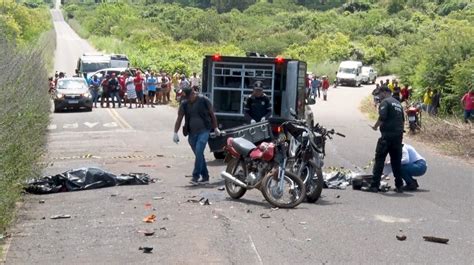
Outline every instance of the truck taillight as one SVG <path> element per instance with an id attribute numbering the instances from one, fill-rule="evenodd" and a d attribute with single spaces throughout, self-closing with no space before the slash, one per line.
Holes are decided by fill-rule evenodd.
<path id="1" fill-rule="evenodd" d="M 221 61 L 221 55 L 219 54 L 214 54 L 212 58 L 214 62 L 215 61 Z"/>
<path id="2" fill-rule="evenodd" d="M 275 58 L 275 62 L 278 64 L 280 64 L 284 62 L 284 58 L 280 56 L 278 56 Z"/>

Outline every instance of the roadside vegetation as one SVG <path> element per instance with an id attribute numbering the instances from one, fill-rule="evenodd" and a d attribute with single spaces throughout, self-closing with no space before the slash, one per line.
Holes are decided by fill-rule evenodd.
<path id="1" fill-rule="evenodd" d="M 7 226 L 14 216 L 14 209 L 22 191 L 22 181 L 42 173 L 37 163 L 44 150 L 46 139 L 46 129 L 49 122 L 50 104 L 47 92 L 48 86 L 48 67 L 52 68 L 52 60 L 55 47 L 55 35 L 53 31 L 48 9 L 46 5 L 27 3 L 17 3 L 13 1 L 5 0 L 0 6 L 0 163 L 0 236 L 4 233 Z"/>
<path id="2" fill-rule="evenodd" d="M 471 163 L 474 163 L 474 126 L 470 123 L 468 124 L 464 123 L 462 119 L 453 116 L 449 117 L 446 116 L 442 118 L 428 115 L 425 111 L 422 114 L 422 119 L 421 130 L 415 134 L 406 134 L 406 137 L 411 138 L 431 146 L 446 155 L 456 156 L 464 159 Z M 361 103 L 360 110 L 368 116 L 371 120 L 375 121 L 378 118 L 377 109 L 374 105 L 372 96 L 367 96 Z M 405 131 L 409 131 L 407 127 Z"/>
<path id="3" fill-rule="evenodd" d="M 265 1 L 247 0 L 243 1 L 217 0 L 141 0 L 129 4 L 121 1 L 98 4 L 90 0 L 68 0 L 64 10 L 71 25 L 83 36 L 87 37 L 98 49 L 128 54 L 134 65 L 143 68 L 162 69 L 168 72 L 180 71 L 185 72 L 200 71 L 203 54 L 244 55 L 246 51 L 255 51 L 271 55 L 281 55 L 308 61 L 309 71 L 322 75 L 328 75 L 332 81 L 339 61 L 349 59 L 360 60 L 377 68 L 379 75 L 394 74 L 400 77 L 401 81 L 413 87 L 415 96 L 420 97 L 428 85 L 441 90 L 443 95 L 440 112 L 444 114 L 457 114 L 461 111 L 458 98 L 465 93 L 467 80 L 473 80 L 474 26 L 474 4 L 468 0 L 391 0 L 329 1 L 279 0 Z"/>

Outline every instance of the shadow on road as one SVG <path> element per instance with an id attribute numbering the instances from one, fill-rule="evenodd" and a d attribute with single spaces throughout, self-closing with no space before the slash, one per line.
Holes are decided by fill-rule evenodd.
<path id="1" fill-rule="evenodd" d="M 213 167 L 220 166 L 225 166 L 224 160 L 218 159 L 220 160 L 215 159 L 217 160 L 207 161 L 206 160 L 207 166 Z"/>

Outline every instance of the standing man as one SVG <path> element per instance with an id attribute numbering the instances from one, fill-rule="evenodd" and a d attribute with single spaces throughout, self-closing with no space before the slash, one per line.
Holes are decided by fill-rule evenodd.
<path id="1" fill-rule="evenodd" d="M 135 102 L 136 107 L 138 107 L 137 104 L 136 100 L 137 96 L 134 82 L 134 78 L 129 72 L 125 72 L 125 83 L 127 91 L 127 98 L 129 101 L 129 107 L 131 110 L 132 106 L 132 102 Z"/>
<path id="2" fill-rule="evenodd" d="M 382 86 L 379 95 L 382 101 L 379 106 L 379 117 L 376 123 L 372 127 L 374 131 L 380 128 L 381 136 L 378 140 L 375 153 L 375 163 L 373 169 L 373 178 L 371 186 L 365 191 L 374 192 L 378 192 L 380 186 L 381 176 L 383 172 L 384 164 L 387 154 L 390 154 L 390 159 L 395 180 L 395 191 L 398 193 L 402 193 L 403 181 L 401 171 L 402 147 L 404 124 L 404 118 L 403 109 L 400 102 L 391 96 L 391 90 L 386 86 Z"/>
<path id="3" fill-rule="evenodd" d="M 438 112 L 438 108 L 440 107 L 441 93 L 438 89 L 434 89 L 433 92 L 432 100 L 431 111 L 430 115 L 432 115 L 436 116 Z"/>
<path id="4" fill-rule="evenodd" d="M 474 113 L 474 90 L 472 87 L 471 83 L 469 83 L 468 86 L 471 89 L 462 97 L 461 102 L 461 104 L 463 108 L 464 112 L 464 122 L 467 123 Z"/>
<path id="5" fill-rule="evenodd" d="M 97 108 L 97 103 L 99 95 L 100 85 L 101 83 L 97 76 L 98 75 L 94 75 L 90 81 L 90 89 L 92 97 L 93 103 L 94 103 L 94 107 Z"/>
<path id="6" fill-rule="evenodd" d="M 147 105 L 150 107 L 154 108 L 155 97 L 157 88 L 157 79 L 154 72 L 151 72 L 150 76 L 146 79 L 146 83 L 148 91 L 148 96 Z"/>
<path id="7" fill-rule="evenodd" d="M 330 86 L 329 80 L 328 80 L 327 76 L 323 76 L 322 86 L 323 100 L 326 101 L 327 101 L 327 92 Z"/>
<path id="8" fill-rule="evenodd" d="M 134 83 L 136 92 L 136 96 L 138 101 L 138 105 L 137 108 L 142 108 L 144 107 L 143 100 L 144 100 L 143 85 L 144 80 L 142 76 L 140 71 L 137 71 L 136 75 L 134 79 Z"/>
<path id="9" fill-rule="evenodd" d="M 318 76 L 315 75 L 311 83 L 311 96 L 315 99 L 317 98 L 315 97 L 320 97 L 320 89 L 321 83 L 318 77 Z"/>
<path id="10" fill-rule="evenodd" d="M 198 77 L 196 72 L 193 72 L 193 74 L 191 78 L 190 77 L 191 88 L 194 89 L 194 90 L 199 92 L 200 83 L 201 81 L 199 77 Z"/>
<path id="11" fill-rule="evenodd" d="M 432 87 L 428 87 L 425 93 L 424 92 L 423 101 L 423 106 L 425 111 L 429 113 L 431 113 L 432 102 L 432 98 L 433 94 L 431 88 Z"/>
<path id="12" fill-rule="evenodd" d="M 119 95 L 120 89 L 119 82 L 115 75 L 115 73 L 112 73 L 109 82 L 109 93 L 112 100 L 112 107 L 115 108 L 115 99 L 117 99 L 118 103 L 118 107 L 121 108 L 121 99 Z"/>
<path id="13" fill-rule="evenodd" d="M 246 101 L 244 108 L 245 116 L 246 121 L 250 123 L 254 123 L 267 120 L 271 115 L 272 106 L 269 98 L 263 91 L 263 81 L 256 81 L 253 88 L 253 92 L 250 96 Z"/>
<path id="14" fill-rule="evenodd" d="M 183 132 L 184 136 L 188 136 L 188 141 L 195 155 L 195 161 L 190 185 L 209 184 L 209 174 L 204 156 L 204 152 L 212 128 L 217 135 L 221 133 L 217 127 L 217 120 L 212 107 L 211 103 L 208 98 L 199 94 L 191 88 L 185 88 L 183 91 L 183 100 L 179 108 L 178 115 L 174 129 L 173 141 L 177 144 L 179 140 L 178 132 L 181 126 L 183 116 L 185 119 L 185 124 L 183 128 Z"/>
<path id="15" fill-rule="evenodd" d="M 100 104 L 103 109 L 104 106 L 104 100 L 106 100 L 106 107 L 109 108 L 109 82 L 110 76 L 107 74 L 103 79 L 101 83 L 102 91 L 101 98 L 101 102 Z"/>

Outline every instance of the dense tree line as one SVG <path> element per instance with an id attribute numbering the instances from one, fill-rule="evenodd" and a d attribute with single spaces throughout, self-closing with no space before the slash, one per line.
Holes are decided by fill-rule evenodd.
<path id="1" fill-rule="evenodd" d="M 101 49 L 125 52 L 130 55 L 134 63 L 142 67 L 160 68 L 171 71 L 178 69 L 189 71 L 199 71 L 203 55 L 218 52 L 229 55 L 243 55 L 247 51 L 255 51 L 272 55 L 282 55 L 308 61 L 309 71 L 332 75 L 340 60 L 355 59 L 377 67 L 380 73 L 394 73 L 399 75 L 402 81 L 416 88 L 416 94 L 421 94 L 427 86 L 442 89 L 444 96 L 442 112 L 448 113 L 460 109 L 457 98 L 466 90 L 465 83 L 474 76 L 469 75 L 474 47 L 474 5 L 470 1 L 446 0 L 427 1 L 423 0 L 310 1 L 298 0 L 249 1 L 144 0 L 131 3 L 127 1 L 96 5 L 88 4 L 69 4 L 65 9 L 76 29 L 88 36 Z"/>

